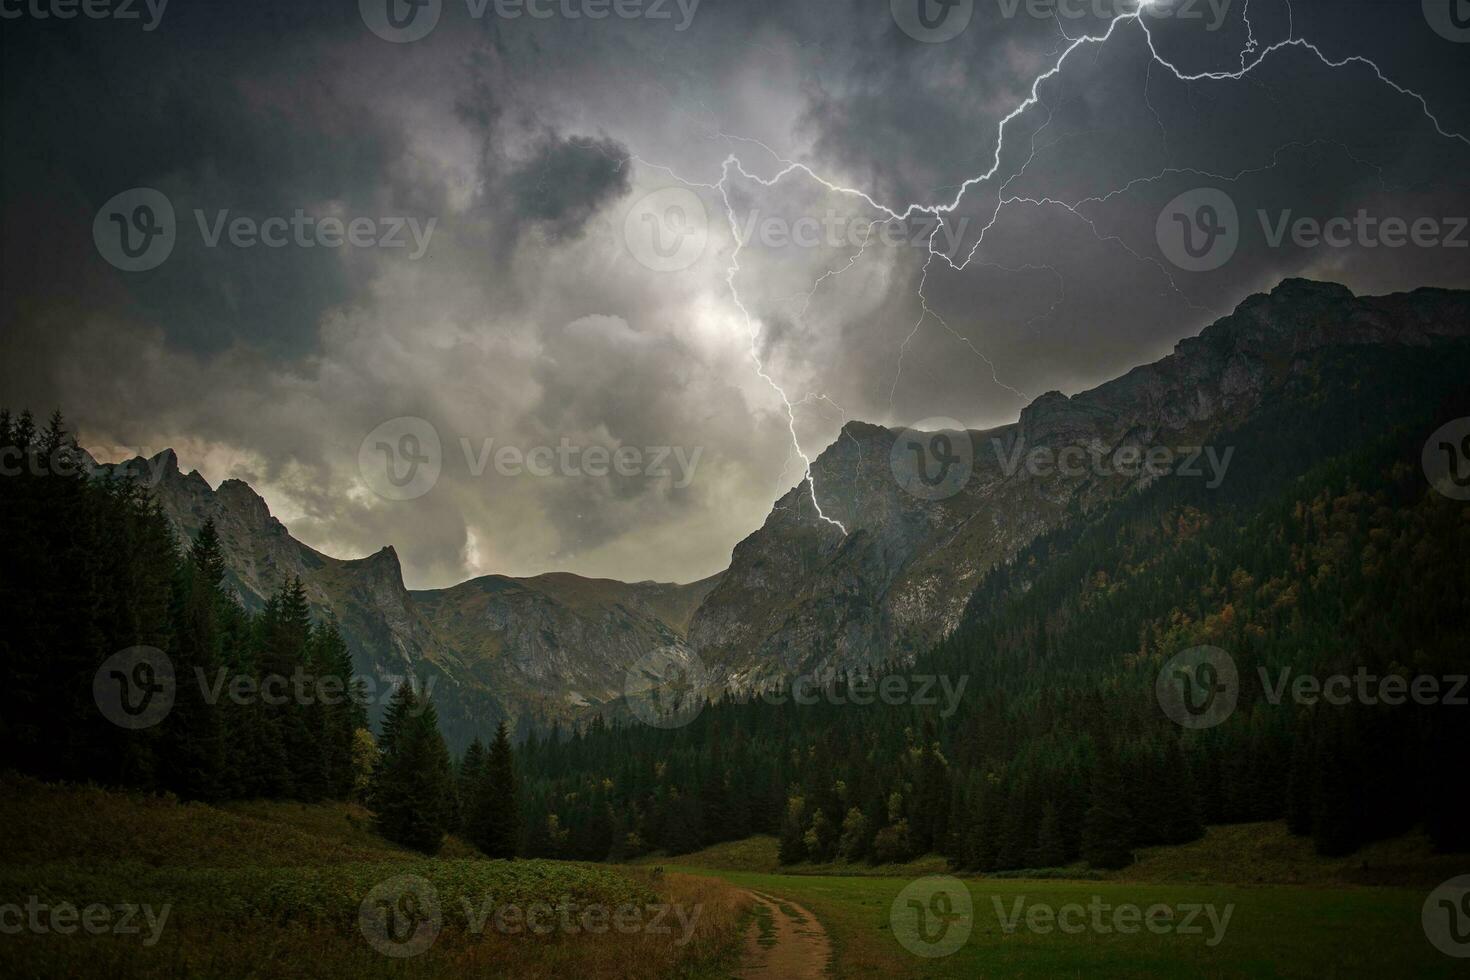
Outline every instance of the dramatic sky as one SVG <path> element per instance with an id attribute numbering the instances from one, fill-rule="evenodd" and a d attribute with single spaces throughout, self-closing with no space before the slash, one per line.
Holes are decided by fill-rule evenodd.
<path id="1" fill-rule="evenodd" d="M 442 586 L 477 574 L 561 570 L 626 579 L 691 580 L 717 571 L 804 470 L 791 436 L 814 458 L 849 418 L 894 425 L 943 416 L 977 427 L 1012 421 L 1029 398 L 1053 388 L 1074 394 L 1161 355 L 1254 292 L 1294 274 L 1341 281 L 1360 293 L 1470 284 L 1470 236 L 1455 219 L 1469 211 L 1470 2 L 1449 0 L 1173 0 L 1074 52 L 1005 129 L 995 177 L 970 185 L 932 241 L 930 213 L 883 225 L 884 209 L 945 205 L 997 160 L 997 129 L 1077 35 L 1100 32 L 1135 0 L 923 0 L 936 30 L 923 28 L 915 0 L 532 0 L 535 10 L 503 0 L 391 0 L 403 32 L 388 26 L 389 0 L 171 0 L 158 16 L 139 0 L 120 16 L 93 19 L 63 0 L 3 0 L 3 295 L 0 299 L 0 402 L 67 413 L 84 444 L 108 458 L 175 447 L 185 467 L 250 482 L 297 537 L 330 554 L 354 558 L 393 543 L 412 587 Z M 1281 221 L 1356 217 L 1420 222 L 1421 239 L 1390 248 L 1359 222 L 1328 244 L 1274 238 Z M 627 446 L 622 474 L 595 457 L 539 475 L 496 464 L 497 450 Z M 162 262 L 138 271 L 105 242 L 163 220 L 160 200 L 174 212 Z M 439 476 L 399 489 L 384 481 L 379 443 L 426 459 Z M 1228 229 L 1199 260 L 1170 245 L 1188 219 Z M 330 247 L 355 220 L 357 242 Z"/>

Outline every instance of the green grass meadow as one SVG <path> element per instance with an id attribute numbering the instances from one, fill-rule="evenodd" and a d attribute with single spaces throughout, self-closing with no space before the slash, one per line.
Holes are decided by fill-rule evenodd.
<path id="1" fill-rule="evenodd" d="M 1098 873 L 1079 868 L 1045 869 L 1032 876 L 961 876 L 973 903 L 969 940 L 950 955 L 926 959 L 908 951 L 895 934 L 890 908 L 910 881 L 947 873 L 942 861 L 931 857 L 900 865 L 802 864 L 779 870 L 774 838 L 752 838 L 665 861 L 670 870 L 717 876 L 735 885 L 790 899 L 808 908 L 826 927 L 834 946 L 834 975 L 844 978 L 1142 976 L 1189 977 L 1470 977 L 1470 961 L 1449 958 L 1430 944 L 1421 927 L 1422 904 L 1436 883 L 1470 870 L 1464 856 L 1433 855 L 1426 840 L 1412 836 L 1373 845 L 1348 858 L 1323 858 L 1313 854 L 1310 842 L 1290 836 L 1281 823 L 1210 827 L 1204 839 L 1186 846 L 1144 849 L 1135 865 L 1120 872 Z M 1217 943 L 1209 943 L 1217 930 L 1202 912 L 1194 918 L 1200 934 L 1153 933 L 1141 925 L 1133 935 L 1111 930 L 1111 911 L 1104 918 L 1108 933 L 1088 927 L 1068 934 L 1054 923 L 1047 932 L 1028 929 L 1025 910 L 1039 903 L 1055 910 L 1070 904 L 1088 906 L 1094 897 L 1110 906 L 1215 905 L 1217 917 L 1233 906 Z M 898 928 L 915 929 L 917 915 L 898 915 Z M 1003 922 L 1015 917 L 1019 900 L 1022 915 L 1010 932 Z M 1188 912 L 1178 911 L 1175 922 L 1182 925 Z"/>
<path id="2" fill-rule="evenodd" d="M 1215 886 L 1043 880 L 962 878 L 973 900 L 973 927 L 967 943 L 951 955 L 924 959 L 906 950 L 894 935 L 889 909 L 910 879 L 888 876 L 788 875 L 679 867 L 683 871 L 716 875 L 736 885 L 791 899 L 811 910 L 827 928 L 835 949 L 835 975 L 846 978 L 951 977 L 1165 976 L 1174 977 L 1468 976 L 1470 967 L 1435 950 L 1425 938 L 1419 919 L 1426 892 L 1401 888 L 1270 886 Z M 1029 931 L 1023 917 L 1014 932 L 1004 932 L 1001 915 L 1012 916 L 1017 899 L 1059 908 L 1070 903 L 1086 906 L 1095 895 L 1110 906 L 1127 903 L 1141 907 L 1190 903 L 1234 907 L 1219 943 L 1208 946 L 1214 928 L 1200 915 L 1200 935 L 1155 935 L 1140 927 L 1134 935 L 1086 931 L 1067 935 L 1054 925 L 1047 933 Z"/>

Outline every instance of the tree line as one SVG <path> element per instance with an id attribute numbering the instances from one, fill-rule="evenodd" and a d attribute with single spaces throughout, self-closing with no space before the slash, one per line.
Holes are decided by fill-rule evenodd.
<path id="1" fill-rule="evenodd" d="M 329 616 L 315 622 L 302 581 L 286 580 L 257 613 L 249 613 L 225 586 L 226 563 L 216 526 L 208 520 L 185 547 L 176 541 L 167 518 L 148 490 L 130 477 L 91 472 L 58 413 L 41 429 L 29 413 L 0 412 L 0 456 L 8 464 L 0 480 L 0 521 L 8 557 L 0 568 L 0 606 L 6 610 L 6 628 L 0 632 L 0 766 L 45 778 L 91 782 L 209 802 L 256 798 L 305 801 L 355 800 L 367 803 L 381 832 L 394 841 L 432 853 L 448 832 L 459 832 L 491 856 L 512 857 L 519 843 L 513 752 L 503 724 L 488 750 L 477 741 L 457 767 L 450 760 L 433 706 L 406 684 L 395 690 L 378 739 L 368 730 L 364 691 L 343 636 Z M 171 666 L 170 703 L 158 723 L 137 729 L 117 726 L 98 703 L 93 679 L 112 655 L 138 647 L 159 651 Z M 125 675 L 119 696 L 132 698 Z"/>
<path id="2" fill-rule="evenodd" d="M 1470 525 L 1464 505 L 1429 490 L 1417 465 L 1423 437 L 1444 419 L 1470 414 L 1469 348 L 1456 344 L 1430 351 L 1328 350 L 1303 361 L 1246 424 L 1216 439 L 1238 451 L 1223 485 L 1171 478 L 1090 509 L 1075 502 L 1066 520 L 983 578 L 956 633 L 937 647 L 859 671 L 867 685 L 893 672 L 969 678 L 952 715 L 927 705 L 852 704 L 845 675 L 815 705 L 721 696 L 685 726 L 667 729 L 596 717 L 568 731 L 533 732 L 515 749 L 503 724 L 488 747 L 476 740 L 458 762 L 447 751 L 433 704 L 406 685 L 395 691 L 376 741 L 367 732 L 345 645 L 329 620 L 314 624 L 301 582 L 288 582 L 253 616 L 224 591 L 218 537 L 208 525 L 181 551 L 156 504 L 135 484 L 28 468 L 0 480 L 0 511 L 11 552 L 0 587 L 10 619 L 0 645 L 7 697 L 0 718 L 6 765 L 40 775 L 175 792 L 189 798 L 364 799 L 385 837 L 432 854 L 454 832 L 489 854 L 616 861 L 658 849 L 674 855 L 760 832 L 778 837 L 781 861 L 902 861 L 926 853 L 944 854 L 956 868 L 988 871 L 1129 863 L 1139 847 L 1196 840 L 1206 824 L 1282 819 L 1331 855 L 1420 826 L 1441 850 L 1470 849 L 1456 748 L 1467 743 L 1469 710 L 1449 704 L 1272 703 L 1259 672 L 1463 675 L 1470 606 Z M 354 692 L 342 702 L 206 704 L 188 683 L 162 725 L 133 733 L 110 726 L 91 703 L 91 677 L 107 653 L 137 644 L 166 650 L 181 677 L 223 668 L 259 679 L 302 672 Z M 1154 681 L 1171 655 L 1207 643 L 1229 652 L 1241 680 L 1235 712 L 1215 728 L 1182 729 L 1161 712 Z M 29 417 L 0 416 L 0 446 L 43 459 L 73 450 L 58 417 L 38 432 Z"/>
<path id="3" fill-rule="evenodd" d="M 935 707 L 844 704 L 848 678 L 833 681 L 833 697 L 809 706 L 720 698 L 684 727 L 669 730 L 597 719 L 569 734 L 528 742 L 523 751 L 528 848 L 549 856 L 601 859 L 660 849 L 675 854 L 754 833 L 777 835 L 783 862 L 843 859 L 885 863 L 937 851 L 958 868 L 987 871 L 1055 867 L 1081 860 L 1105 869 L 1128 864 L 1139 847 L 1196 840 L 1207 824 L 1283 819 L 1325 854 L 1347 854 L 1366 843 L 1420 827 L 1444 851 L 1470 848 L 1456 746 L 1467 744 L 1469 708 L 1448 704 L 1273 704 L 1259 678 L 1295 674 L 1465 675 L 1470 617 L 1470 523 L 1465 506 L 1429 489 L 1418 463 L 1423 437 L 1445 419 L 1470 414 L 1464 344 L 1433 351 L 1331 350 L 1304 362 L 1248 423 L 1217 439 L 1238 449 L 1226 482 L 1216 489 L 1175 477 L 1090 510 L 1075 504 L 1067 520 L 984 578 L 957 633 L 933 650 L 865 671 L 867 681 L 895 672 L 970 678 L 964 699 L 948 718 Z M 1185 730 L 1164 715 L 1154 693 L 1160 668 L 1175 653 L 1208 643 L 1230 653 L 1240 678 L 1238 707 L 1222 725 Z"/>

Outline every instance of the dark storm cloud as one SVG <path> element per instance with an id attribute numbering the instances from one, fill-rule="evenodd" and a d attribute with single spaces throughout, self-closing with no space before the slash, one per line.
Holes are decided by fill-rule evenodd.
<path id="1" fill-rule="evenodd" d="M 323 201 L 339 201 L 354 214 L 380 200 L 388 161 L 403 151 L 396 134 L 354 108 L 363 93 L 335 90 L 326 80 L 289 81 L 283 68 L 296 59 L 315 61 L 326 24 L 313 24 L 297 5 L 264 5 L 253 18 L 246 5 L 220 4 L 197 10 L 178 3 L 158 29 L 147 34 L 115 24 L 7 22 L 5 36 L 5 195 L 35 202 L 26 222 L 5 222 L 6 254 L 27 255 L 34 240 L 65 241 L 73 262 L 32 266 L 28 288 L 61 301 L 81 290 L 115 296 L 119 314 L 162 327 L 171 342 L 196 351 L 218 351 L 239 340 L 290 357 L 311 351 L 320 316 L 349 298 L 361 282 L 324 250 L 206 247 L 196 211 L 210 224 L 223 213 L 260 220 L 300 208 L 319 212 Z M 179 242 L 169 264 L 146 277 L 121 277 L 91 253 L 90 220 L 83 217 L 119 192 L 135 186 L 154 186 L 170 197 L 179 220 Z M 41 208 L 53 216 L 39 225 Z"/>
<path id="2" fill-rule="evenodd" d="M 1470 285 L 1463 249 L 1271 244 L 1259 216 L 1449 216 L 1470 213 L 1466 145 L 1436 133 L 1415 101 L 1382 84 L 1361 63 L 1330 71 L 1307 51 L 1280 51 L 1243 81 L 1181 81 L 1155 63 L 1136 24 L 1078 52 L 1038 90 L 1039 104 L 1007 127 L 996 178 L 971 188 L 947 221 L 963 273 L 907 244 L 746 242 L 735 281 L 748 323 L 724 281 L 734 248 L 719 192 L 694 187 L 710 219 L 704 253 L 682 271 L 652 271 L 624 243 L 624 218 L 644 195 L 687 181 L 708 186 L 730 153 L 764 178 L 792 159 L 894 207 L 945 202 L 996 158 L 996 127 L 1074 36 L 1103 22 L 1029 17 L 1027 1 L 976 0 L 968 29 L 946 43 L 923 44 L 898 29 L 886 3 L 703 0 L 685 31 L 654 20 L 473 19 L 462 0 L 445 0 L 438 26 L 421 41 L 395 45 L 370 33 L 353 2 L 174 3 L 152 32 L 108 22 L 7 20 L 3 30 L 3 356 L 0 383 L 9 400 L 63 408 L 96 440 L 178 448 L 185 464 L 251 480 L 299 536 L 333 553 L 356 556 L 393 542 L 414 585 L 443 585 L 478 572 L 574 571 L 628 578 L 697 578 L 716 570 L 799 472 L 780 398 L 752 369 L 752 349 L 795 404 L 803 451 L 819 453 L 849 417 L 896 425 L 943 414 L 974 425 L 1012 420 L 1027 397 L 1055 387 L 1072 393 L 1158 356 L 1245 297 L 1293 274 L 1339 279 L 1362 291 Z M 1425 97 L 1447 130 L 1470 132 L 1467 49 L 1434 34 L 1415 3 L 1252 2 L 1256 38 L 1270 44 L 1293 26 L 1333 57 L 1361 53 Z M 600 475 L 540 478 L 471 474 L 460 446 L 503 445 L 679 446 L 704 452 L 692 483 Z M 206 247 L 194 211 L 260 221 L 300 210 L 314 216 L 434 219 L 426 250 Z M 441 483 L 414 503 L 387 504 L 366 491 L 355 454 L 376 424 L 406 414 L 429 420 L 446 446 Z M 153 272 L 120 273 L 92 246 L 91 221 L 102 202 L 132 186 L 156 187 L 174 202 L 181 234 L 172 256 Z M 1227 190 L 1241 216 L 1241 246 L 1219 269 L 1193 273 L 1171 263 L 1154 236 L 1161 208 L 1201 185 Z M 862 225 L 880 214 L 795 173 L 773 188 L 736 176 L 726 188 L 738 220 Z M 1152 25 L 1158 51 L 1187 72 L 1235 70 L 1245 41 L 1244 2 L 1233 0 L 1217 30 L 1166 19 Z"/>
<path id="3" fill-rule="evenodd" d="M 626 194 L 630 187 L 628 152 L 621 144 L 607 138 L 582 140 L 547 134 L 537 144 L 530 158 L 510 174 L 507 184 L 520 216 L 538 226 L 553 241 L 579 236 L 590 218 L 611 200 Z"/>

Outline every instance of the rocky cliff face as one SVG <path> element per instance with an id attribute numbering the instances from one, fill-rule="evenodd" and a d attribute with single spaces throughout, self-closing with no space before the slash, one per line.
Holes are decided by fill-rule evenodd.
<path id="1" fill-rule="evenodd" d="M 844 525 L 847 533 L 817 517 L 806 482 L 779 500 L 763 527 L 736 546 L 728 572 L 693 616 L 688 639 L 714 673 L 745 687 L 780 675 L 909 658 L 949 633 L 958 623 L 970 593 L 987 570 L 1060 521 L 1070 505 L 1090 506 L 1158 478 L 1148 467 L 1132 464 L 1132 453 L 1200 446 L 1217 452 L 1194 461 L 1202 479 L 1212 479 L 1229 447 L 1210 447 L 1210 436 L 1248 418 L 1267 391 L 1298 369 L 1298 356 L 1333 344 L 1423 344 L 1470 334 L 1470 293 L 1428 289 L 1386 297 L 1358 298 L 1342 286 L 1289 279 L 1269 294 L 1251 296 L 1232 314 L 1178 345 L 1171 355 L 1073 398 L 1054 391 L 1035 399 L 1013 424 L 993 430 L 951 434 L 953 443 L 964 439 L 973 462 L 952 495 L 926 500 L 909 455 L 917 441 L 933 477 L 940 472 L 939 458 L 954 452 L 928 445 L 927 438 L 854 421 L 814 463 L 812 475 L 823 513 Z M 1175 452 L 1169 464 L 1183 464 L 1187 454 Z"/>
<path id="2" fill-rule="evenodd" d="M 651 651 L 663 648 L 686 651 L 685 628 L 690 615 L 718 578 L 688 585 L 630 584 L 559 573 L 522 579 L 488 575 L 448 589 L 413 593 L 415 602 L 468 667 L 474 680 L 517 704 L 536 706 L 536 714 L 549 718 L 603 705 L 622 697 L 628 670 Z"/>
<path id="3" fill-rule="evenodd" d="M 555 573 L 522 580 L 490 575 L 443 590 L 409 592 L 391 546 L 356 561 L 328 557 L 295 540 L 248 485 L 231 479 L 213 490 L 198 473 L 182 473 L 172 451 L 112 467 L 154 477 L 157 497 L 182 538 L 191 537 L 207 517 L 215 519 L 229 562 L 229 583 L 247 606 L 257 606 L 285 580 L 300 575 L 317 612 L 338 617 L 360 672 L 385 681 L 407 675 L 436 684 L 434 695 L 447 735 L 458 748 L 505 718 L 523 725 L 616 709 L 629 669 L 654 654 L 680 664 L 697 654 L 713 687 L 748 688 L 798 673 L 910 658 L 955 629 L 980 578 L 1077 506 L 1088 508 L 1159 478 L 1158 473 L 1187 461 L 1178 449 L 1209 446 L 1217 455 L 1192 460 L 1201 480 L 1217 477 L 1227 447 L 1211 446 L 1211 436 L 1248 418 L 1269 392 L 1303 369 L 1301 355 L 1337 344 L 1425 345 L 1470 334 L 1470 293 L 1428 289 L 1388 297 L 1358 298 L 1341 286 L 1290 279 L 1179 344 L 1171 355 L 1075 397 L 1049 392 L 1024 409 L 1017 422 L 993 430 L 945 433 L 946 441 L 854 421 L 815 462 L 812 473 L 823 512 L 846 530 L 818 517 L 806 482 L 778 499 L 764 525 L 736 546 L 726 573 L 691 585 L 631 584 Z M 1143 465 L 1150 450 L 1171 452 L 1151 468 Z"/>
<path id="4" fill-rule="evenodd" d="M 663 645 L 681 648 L 690 614 L 717 579 L 686 585 L 611 582 L 570 575 L 545 575 L 525 580 L 492 575 L 443 590 L 412 592 L 405 587 L 398 558 L 391 545 L 365 558 L 346 560 L 327 556 L 294 539 L 258 494 L 242 481 L 228 480 L 213 489 L 198 472 L 183 473 L 171 449 L 149 459 L 137 458 L 98 470 L 131 474 L 150 487 L 182 542 L 191 539 L 207 519 L 214 519 L 228 563 L 226 584 L 247 608 L 256 609 L 285 582 L 300 576 L 316 616 L 334 615 L 352 652 L 356 672 L 373 680 L 377 697 L 369 710 L 375 721 L 394 685 L 408 677 L 431 691 L 448 737 L 460 749 L 476 734 L 489 734 L 502 718 L 519 725 L 565 720 L 621 696 L 626 670 L 648 650 Z"/>

